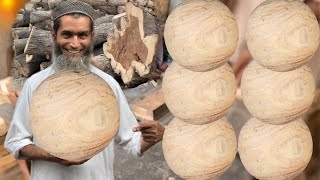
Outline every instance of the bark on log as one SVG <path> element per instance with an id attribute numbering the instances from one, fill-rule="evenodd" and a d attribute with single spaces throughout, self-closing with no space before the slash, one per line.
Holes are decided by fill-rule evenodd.
<path id="1" fill-rule="evenodd" d="M 107 14 L 99 18 L 97 18 L 94 22 L 94 24 L 97 25 L 104 23 L 112 23 L 112 18 L 113 20 L 114 15 L 111 15 Z"/>
<path id="2" fill-rule="evenodd" d="M 51 11 L 43 11 L 33 10 L 35 11 L 31 11 L 30 16 L 30 23 L 33 24 L 47 20 L 51 18 Z"/>
<path id="3" fill-rule="evenodd" d="M 24 11 L 23 14 L 17 14 L 15 23 L 14 23 L 13 27 L 28 27 L 30 20 L 30 13 L 26 11 Z"/>
<path id="4" fill-rule="evenodd" d="M 51 58 L 50 57 L 49 55 L 30 55 L 26 54 L 26 62 L 29 63 L 33 63 L 47 61 Z"/>
<path id="5" fill-rule="evenodd" d="M 107 41 L 108 36 L 111 32 L 112 34 L 112 23 L 104 23 L 100 24 L 97 24 L 95 27 L 94 44 L 95 48 L 96 47 L 102 44 Z"/>
<path id="6" fill-rule="evenodd" d="M 117 11 L 117 7 L 115 6 L 94 6 L 94 8 L 99 10 L 100 11 L 111 15 L 115 15 L 118 14 Z"/>
<path id="7" fill-rule="evenodd" d="M 46 20 L 41 22 L 38 22 L 32 25 L 31 23 L 29 29 L 32 30 L 32 27 L 36 27 L 36 28 L 48 31 L 51 31 L 53 26 L 53 22 L 49 19 Z"/>
<path id="8" fill-rule="evenodd" d="M 46 62 L 42 62 L 40 65 L 40 71 L 41 71 L 45 69 L 51 65 L 52 63 L 49 61 L 45 61 Z"/>
<path id="9" fill-rule="evenodd" d="M 21 54 L 23 54 L 25 46 L 26 46 L 28 38 L 23 38 L 25 39 L 16 39 L 13 41 L 13 45 L 14 55 L 17 56 Z"/>
<path id="10" fill-rule="evenodd" d="M 30 0 L 31 3 L 35 4 L 35 6 L 41 7 L 45 10 L 49 10 L 48 0 Z"/>
<path id="11" fill-rule="evenodd" d="M 24 54 L 22 54 L 15 57 L 12 63 L 12 66 L 10 71 L 10 75 L 15 78 L 20 77 L 29 77 L 34 73 L 39 70 L 39 66 L 41 62 L 39 61 L 40 62 L 27 63 L 26 60 L 26 55 Z"/>
<path id="12" fill-rule="evenodd" d="M 25 54 L 34 55 L 50 55 L 52 50 L 51 48 L 52 46 L 51 33 L 50 31 L 42 30 L 36 27 L 32 27 L 31 33 L 24 51 Z M 40 50 L 41 48 L 41 52 Z"/>
<path id="13" fill-rule="evenodd" d="M 30 34 L 29 28 L 27 27 L 21 27 L 17 28 L 13 28 L 12 31 L 12 37 L 14 40 L 19 39 L 28 38 Z"/>
<path id="14" fill-rule="evenodd" d="M 113 20 L 114 28 L 114 34 L 108 38 L 108 41 L 104 45 L 103 49 L 106 57 L 111 59 L 111 63 L 112 67 L 116 73 L 120 74 L 122 79 L 125 84 L 129 84 L 137 79 L 146 78 L 155 70 L 155 57 L 157 44 L 159 40 L 159 35 L 155 20 L 153 16 L 149 14 L 145 13 L 139 8 L 135 6 L 131 3 L 127 3 L 126 8 L 126 15 L 122 14 L 115 16 Z"/>

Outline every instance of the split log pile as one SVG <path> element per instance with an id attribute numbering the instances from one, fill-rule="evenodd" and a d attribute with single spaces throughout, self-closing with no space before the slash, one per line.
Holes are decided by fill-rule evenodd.
<path id="1" fill-rule="evenodd" d="M 93 58 L 91 63 L 103 71 L 111 75 L 125 86 L 132 87 L 159 76 L 155 71 L 155 62 L 157 58 L 158 45 L 163 45 L 157 42 L 162 38 L 164 23 L 168 13 L 169 0 L 80 0 L 89 4 L 96 10 L 95 25 L 94 48 Z M 19 79 L 19 83 L 23 79 L 27 78 L 51 64 L 52 39 L 51 32 L 53 23 L 51 19 L 51 12 L 61 0 L 30 0 L 19 12 L 13 25 L 12 34 L 14 56 L 10 72 L 13 80 Z"/>

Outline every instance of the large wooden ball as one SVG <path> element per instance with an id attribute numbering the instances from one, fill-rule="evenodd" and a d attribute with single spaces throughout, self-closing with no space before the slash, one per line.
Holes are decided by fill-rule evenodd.
<path id="1" fill-rule="evenodd" d="M 221 118 L 221 119 L 209 124 L 201 125 L 194 125 L 186 123 L 176 118 L 171 121 L 166 129 L 163 139 L 163 151 L 165 159 L 172 171 L 184 179 L 207 179 L 219 176 L 225 172 L 231 165 L 235 157 L 237 150 L 237 142 L 234 130 L 231 125 L 225 117 Z"/>
<path id="2" fill-rule="evenodd" d="M 253 116 L 267 123 L 274 124 L 283 124 L 299 118 L 308 110 L 312 103 L 315 93 L 315 82 L 312 73 L 308 67 L 304 66 L 295 70 L 286 72 L 278 72 L 267 69 L 261 66 L 253 60 L 248 66 L 243 73 L 241 83 L 241 91 L 243 100 L 246 107 Z"/>
<path id="3" fill-rule="evenodd" d="M 238 30 L 236 21 L 234 16 L 232 13 L 224 4 L 217 0 L 198 0 L 194 1 L 186 1 L 179 5 L 169 16 L 165 24 L 164 37 L 168 51 L 175 61 L 185 68 L 195 71 L 208 71 L 224 64 L 234 52 L 238 42 Z"/>
<path id="4" fill-rule="evenodd" d="M 308 6 L 303 3 L 296 0 L 267 0 L 256 8 L 249 18 L 247 29 L 247 36 L 246 34 L 248 48 L 256 61 L 265 67 L 277 71 L 288 71 L 302 66 L 309 60 L 310 60 L 317 50 L 319 43 L 319 27 L 318 22 L 315 16 Z"/>
<path id="5" fill-rule="evenodd" d="M 311 134 L 305 122 L 301 119 L 282 125 L 272 125 L 264 123 L 252 117 L 242 128 L 239 136 L 238 149 L 242 163 L 251 175 L 252 175 L 258 179 L 266 180 L 275 179 L 273 180 L 292 179 L 304 170 L 311 158 L 313 148 L 313 144 Z"/>
<path id="6" fill-rule="evenodd" d="M 30 110 L 30 121 L 33 133 L 37 144 L 42 148 L 51 154 L 62 159 L 71 160 L 84 160 L 90 158 L 104 149 L 111 141 L 117 132 L 119 124 L 119 108 L 116 97 L 111 88 L 103 79 L 93 73 L 85 73 L 67 71 L 58 73 L 52 75 L 42 82 L 33 95 Z"/>
<path id="7" fill-rule="evenodd" d="M 231 68 L 228 64 L 226 64 L 214 70 L 203 72 L 197 72 L 188 70 L 178 65 L 177 63 L 173 62 L 168 68 L 165 73 L 162 86 L 163 93 L 166 104 L 175 117 L 177 117 L 188 123 L 197 124 L 205 124 L 216 120 L 222 117 L 231 106 L 235 98 L 237 87 L 235 77 Z"/>

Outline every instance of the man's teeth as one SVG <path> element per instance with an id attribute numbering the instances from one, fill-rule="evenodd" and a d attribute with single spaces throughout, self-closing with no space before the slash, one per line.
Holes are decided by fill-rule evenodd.
<path id="1" fill-rule="evenodd" d="M 80 52 L 78 49 L 78 51 L 66 50 L 70 53 L 71 53 L 75 54 Z"/>

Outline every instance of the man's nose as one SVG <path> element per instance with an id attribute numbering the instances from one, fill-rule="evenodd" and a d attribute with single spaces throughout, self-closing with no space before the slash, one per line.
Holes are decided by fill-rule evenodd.
<path id="1" fill-rule="evenodd" d="M 73 36 L 73 37 L 70 43 L 71 48 L 72 48 L 76 49 L 80 47 L 80 45 L 79 41 L 78 36 Z"/>

